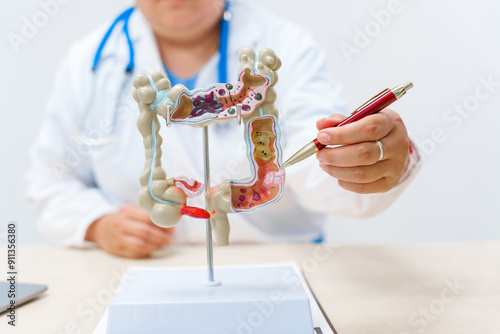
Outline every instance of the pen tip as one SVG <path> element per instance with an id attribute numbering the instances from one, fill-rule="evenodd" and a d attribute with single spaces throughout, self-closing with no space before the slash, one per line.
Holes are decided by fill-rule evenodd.
<path id="1" fill-rule="evenodd" d="M 413 83 L 410 81 L 409 81 L 404 84 L 403 85 L 403 89 L 407 91 L 408 90 L 414 87 Z"/>
<path id="2" fill-rule="evenodd" d="M 409 81 L 405 83 L 397 86 L 391 90 L 396 97 L 396 99 L 398 99 L 404 95 L 408 90 L 414 87 L 413 83 L 410 81 Z"/>

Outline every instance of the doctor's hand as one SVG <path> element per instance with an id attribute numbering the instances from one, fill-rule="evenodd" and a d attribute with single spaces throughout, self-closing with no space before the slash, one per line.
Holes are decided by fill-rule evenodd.
<path id="1" fill-rule="evenodd" d="M 319 132 L 317 138 L 324 145 L 343 145 L 338 147 L 327 147 L 317 153 L 317 157 L 323 170 L 332 176 L 338 179 L 338 184 L 344 189 L 361 194 L 385 192 L 397 185 L 405 169 L 408 160 L 409 150 L 409 139 L 405 125 L 397 113 L 389 109 L 384 109 L 378 113 L 368 116 L 358 121 L 340 127 L 332 128 L 347 117 L 343 115 L 336 114 L 318 121 L 317 126 Z M 381 151 L 376 141 L 380 142 L 383 147 L 383 156 L 380 161 Z"/>
<path id="2" fill-rule="evenodd" d="M 147 212 L 136 204 L 128 204 L 123 206 L 115 212 L 106 215 L 93 222 L 88 228 L 85 240 L 96 242 L 100 248 L 111 254 L 124 257 L 133 258 L 143 258 L 147 257 L 153 252 L 171 243 L 175 228 L 163 228 L 156 225 L 152 222 Z"/>

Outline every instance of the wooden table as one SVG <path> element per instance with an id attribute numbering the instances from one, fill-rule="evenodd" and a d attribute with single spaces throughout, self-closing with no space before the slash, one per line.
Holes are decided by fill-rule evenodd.
<path id="1" fill-rule="evenodd" d="M 339 334 L 383 334 L 446 333 L 461 334 L 500 333 L 500 243 L 470 243 L 466 244 L 428 244 L 361 246 L 343 246 L 311 244 L 234 245 L 214 250 L 215 265 L 253 264 L 295 260 L 301 267 L 312 288 Z M 45 296 L 17 309 L 17 328 L 7 325 L 5 314 L 0 317 L 0 333 L 59 334 L 92 333 L 111 298 L 126 268 L 130 266 L 205 266 L 206 254 L 203 246 L 172 246 L 146 260 L 131 260 L 114 257 L 96 249 L 85 250 L 53 246 L 34 246 L 20 245 L 19 250 L 19 282 L 48 284 L 49 288 Z M 0 267 L 6 273 L 4 263 Z"/>

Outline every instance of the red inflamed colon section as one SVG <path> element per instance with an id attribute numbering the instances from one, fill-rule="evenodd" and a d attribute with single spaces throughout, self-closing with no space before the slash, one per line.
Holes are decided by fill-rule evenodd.
<path id="1" fill-rule="evenodd" d="M 255 168 L 255 175 L 253 175 L 253 180 L 246 183 L 239 183 L 233 182 L 231 185 L 231 199 L 234 211 L 252 211 L 259 207 L 276 199 L 280 193 L 280 186 L 283 182 L 270 185 L 270 182 L 264 182 L 267 175 L 275 173 L 282 174 L 277 162 L 276 135 L 274 128 L 274 120 L 271 116 L 258 119 L 251 122 L 250 137 L 253 147 L 252 162 Z"/>

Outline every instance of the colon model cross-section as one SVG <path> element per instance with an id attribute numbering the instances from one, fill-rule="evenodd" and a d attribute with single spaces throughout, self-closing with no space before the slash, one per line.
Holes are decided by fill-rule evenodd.
<path id="1" fill-rule="evenodd" d="M 140 113 L 137 123 L 138 128 L 143 137 L 146 155 L 145 167 L 140 176 L 141 189 L 138 195 L 139 205 L 149 213 L 153 222 L 160 226 L 169 227 L 176 225 L 184 214 L 198 218 L 210 218 L 218 246 L 228 245 L 230 227 L 227 213 L 249 213 L 275 203 L 282 197 L 285 174 L 281 166 L 280 130 L 278 124 L 278 111 L 274 104 L 276 97 L 274 86 L 278 80 L 277 71 L 281 65 L 281 61 L 271 49 L 262 49 L 258 54 L 251 48 L 242 48 L 237 56 L 240 62 L 238 82 L 232 83 L 218 83 L 207 88 L 190 91 L 182 85 L 170 86 L 170 82 L 164 73 L 156 71 L 149 76 L 140 74 L 135 77 L 133 83 L 134 87 L 133 96 L 139 105 Z M 215 122 L 224 123 L 236 119 L 238 124 L 243 123 L 247 153 L 252 172 L 248 179 L 240 180 L 226 180 L 206 191 L 207 210 L 186 206 L 186 198 L 198 196 L 203 193 L 204 185 L 197 181 L 183 176 L 168 179 L 161 163 L 161 149 L 162 139 L 159 134 L 160 124 L 157 115 L 164 117 L 168 126 L 182 124 L 197 127 L 207 126 Z"/>

